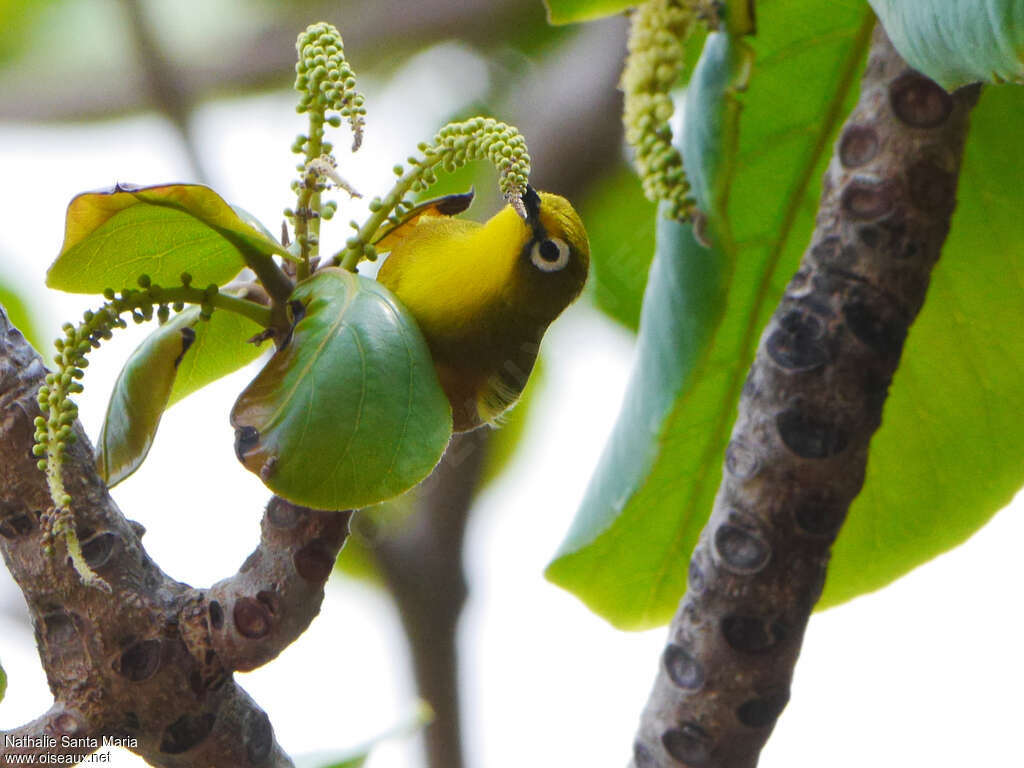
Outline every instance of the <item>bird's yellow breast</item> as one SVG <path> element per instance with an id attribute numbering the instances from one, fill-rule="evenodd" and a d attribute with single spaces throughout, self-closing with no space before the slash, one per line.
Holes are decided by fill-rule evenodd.
<path id="1" fill-rule="evenodd" d="M 377 241 L 378 250 L 391 252 L 378 273 L 378 280 L 395 294 L 417 321 L 429 345 L 441 383 L 451 403 L 454 430 L 462 431 L 496 421 L 518 398 L 535 363 L 541 339 L 549 323 L 580 293 L 589 266 L 589 245 L 580 219 L 566 199 L 529 189 L 523 197 L 524 219 L 509 205 L 484 224 L 453 218 L 451 213 L 464 211 L 467 196 L 451 196 L 422 204 Z"/>
<path id="2" fill-rule="evenodd" d="M 391 290 L 416 318 L 428 339 L 445 338 L 455 340 L 477 332 L 481 323 L 490 323 L 508 300 L 510 288 L 515 286 L 513 275 L 519 254 L 530 233 L 511 208 L 505 208 L 485 224 L 449 217 L 425 216 L 412 224 L 381 267 L 377 279 Z"/>

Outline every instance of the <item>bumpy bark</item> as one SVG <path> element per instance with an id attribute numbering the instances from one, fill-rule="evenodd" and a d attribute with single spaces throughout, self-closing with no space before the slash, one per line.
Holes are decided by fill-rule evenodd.
<path id="1" fill-rule="evenodd" d="M 46 557 L 41 546 L 40 516 L 50 505 L 45 479 L 31 453 L 37 392 L 46 372 L 40 359 L 0 308 L 0 552 L 28 602 L 44 667 L 56 703 L 46 715 L 11 732 L 0 732 L 0 761 L 12 753 L 86 754 L 98 746 L 88 739 L 117 738 L 155 767 L 203 766 L 230 768 L 291 766 L 291 761 L 278 746 L 268 717 L 233 680 L 232 672 L 260 667 L 295 640 L 319 611 L 325 582 L 348 531 L 349 512 L 317 512 L 274 498 L 265 511 L 261 544 L 235 575 L 204 591 L 169 579 L 148 556 L 141 544 L 142 527 L 123 518 L 94 469 L 92 449 L 79 424 L 65 464 L 66 485 L 74 500 L 75 519 L 87 562 L 112 586 L 114 597 L 83 585 L 58 547 L 58 556 Z M 62 736 L 78 740 L 65 745 Z"/>
<path id="2" fill-rule="evenodd" d="M 879 28 L 873 41 L 858 104 L 843 128 L 825 179 L 816 230 L 799 268 L 764 333 L 742 393 L 738 416 L 725 457 L 725 469 L 709 523 L 702 534 L 690 564 L 689 586 L 676 615 L 634 746 L 634 768 L 677 765 L 751 768 L 789 698 L 790 681 L 807 622 L 823 586 L 831 546 L 864 478 L 870 438 L 880 425 L 883 405 L 910 326 L 923 303 L 930 275 L 948 231 L 969 113 L 979 94 L 975 86 L 951 95 L 904 63 Z"/>

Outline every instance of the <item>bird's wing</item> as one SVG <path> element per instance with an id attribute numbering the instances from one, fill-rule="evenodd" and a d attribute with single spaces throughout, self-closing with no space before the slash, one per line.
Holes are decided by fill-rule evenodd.
<path id="1" fill-rule="evenodd" d="M 419 204 L 405 214 L 401 220 L 374 240 L 377 250 L 383 252 L 392 250 L 399 245 L 411 235 L 415 228 L 415 224 L 425 216 L 438 217 L 451 217 L 463 212 L 470 206 L 474 197 L 475 191 L 471 188 L 468 192 L 447 195 L 429 200 Z"/>

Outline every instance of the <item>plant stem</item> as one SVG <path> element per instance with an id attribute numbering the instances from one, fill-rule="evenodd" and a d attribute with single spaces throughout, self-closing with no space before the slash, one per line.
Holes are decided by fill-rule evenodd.
<path id="1" fill-rule="evenodd" d="M 305 143 L 305 165 L 299 185 L 295 215 L 295 235 L 300 248 L 300 255 L 302 262 L 297 269 L 297 276 L 300 281 L 309 276 L 311 269 L 310 261 L 318 255 L 321 205 L 321 194 L 319 186 L 319 174 L 309 168 L 309 164 L 323 154 L 324 124 L 324 114 L 313 109 L 309 113 L 309 134 Z"/>
<path id="2" fill-rule="evenodd" d="M 155 301 L 169 304 L 177 302 L 182 302 L 190 304 L 202 304 L 208 300 L 213 307 L 231 312 L 248 318 L 265 328 L 270 327 L 273 323 L 273 313 L 271 309 L 261 304 L 218 292 L 210 298 L 204 290 L 192 287 L 181 286 L 173 288 L 161 288 L 155 292 Z"/>
<path id="3" fill-rule="evenodd" d="M 345 249 L 334 255 L 331 262 L 354 273 L 363 255 L 363 246 L 370 242 L 381 225 L 402 200 L 404 196 L 422 176 L 425 172 L 441 162 L 441 157 L 431 158 L 427 157 L 420 161 L 411 169 L 401 176 L 386 196 L 382 199 L 380 208 L 372 213 L 350 241 L 356 241 L 354 245 L 347 245 Z"/>
<path id="4" fill-rule="evenodd" d="M 271 256 L 243 249 L 243 257 L 248 267 L 254 272 L 275 305 L 284 306 L 288 301 L 294 289 L 294 285 L 291 279 L 284 273 Z"/>

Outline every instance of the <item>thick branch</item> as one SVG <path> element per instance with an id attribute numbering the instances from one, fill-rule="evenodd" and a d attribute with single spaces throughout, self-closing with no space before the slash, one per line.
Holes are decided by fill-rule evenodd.
<path id="1" fill-rule="evenodd" d="M 350 512 L 324 512 L 296 506 L 276 496 L 271 499 L 263 518 L 261 543 L 235 575 L 216 584 L 209 590 L 197 590 L 191 603 L 182 614 L 182 633 L 194 658 L 212 658 L 215 663 L 204 671 L 204 677 L 218 674 L 222 670 L 253 670 L 274 659 L 304 631 L 319 613 L 324 595 L 323 586 L 331 572 L 336 558 L 347 536 Z"/>
<path id="2" fill-rule="evenodd" d="M 400 614 L 410 648 L 419 695 L 431 705 L 435 716 L 425 732 L 428 765 L 432 768 L 461 768 L 464 762 L 461 748 L 457 653 L 457 626 L 467 594 L 463 565 L 463 543 L 465 530 L 486 453 L 489 430 L 479 429 L 454 437 L 441 463 L 419 490 L 414 512 L 399 530 L 381 535 L 372 542 L 375 557 Z"/>
<path id="3" fill-rule="evenodd" d="M 262 543 L 238 575 L 205 592 L 171 580 L 151 561 L 139 541 L 140 529 L 123 518 L 94 469 L 92 449 L 79 424 L 65 463 L 65 481 L 74 501 L 75 520 L 87 562 L 112 586 L 117 599 L 83 585 L 64 557 L 43 554 L 39 518 L 50 505 L 45 481 L 31 454 L 36 410 L 35 395 L 46 373 L 41 361 L 0 308 L 0 552 L 27 600 L 55 707 L 51 714 L 16 731 L 18 735 L 41 737 L 51 734 L 129 739 L 126 745 L 154 766 L 271 767 L 292 765 L 275 741 L 269 718 L 233 681 L 230 670 L 253 667 L 274 656 L 301 632 L 318 610 L 330 565 L 346 533 L 347 513 L 314 513 L 274 500 L 268 508 Z M 0 762 L 11 748 L 0 744 Z"/>
<path id="4" fill-rule="evenodd" d="M 858 105 L 844 127 L 827 173 L 813 240 L 763 336 L 743 392 L 714 509 L 691 560 L 688 591 L 681 602 L 634 747 L 634 768 L 677 765 L 752 768 L 789 696 L 790 681 L 807 622 L 823 586 L 831 545 L 864 478 L 870 438 L 881 423 L 882 409 L 908 331 L 923 302 L 930 275 L 948 231 L 969 113 L 979 91 L 972 87 L 950 95 L 902 62 L 880 29 L 875 33 Z"/>
<path id="5" fill-rule="evenodd" d="M 94 750 L 80 748 L 67 739 L 86 742 L 90 739 L 100 737 L 81 728 L 84 721 L 80 713 L 71 711 L 56 703 L 45 715 L 18 728 L 10 731 L 0 731 L 0 762 L 10 756 L 39 757 L 43 755 L 57 754 L 75 756 L 79 759 Z"/>

